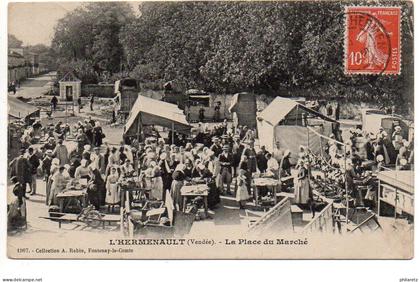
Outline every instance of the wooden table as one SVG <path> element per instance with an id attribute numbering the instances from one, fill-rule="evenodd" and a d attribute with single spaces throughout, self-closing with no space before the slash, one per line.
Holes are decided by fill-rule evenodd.
<path id="1" fill-rule="evenodd" d="M 205 214 L 206 218 L 208 217 L 208 186 L 205 184 L 198 184 L 196 185 L 187 185 L 182 187 L 181 190 L 181 195 L 183 199 L 183 210 L 185 213 L 187 203 L 187 199 L 190 197 L 196 197 L 200 196 L 203 197 Z"/>
<path id="2" fill-rule="evenodd" d="M 262 187 L 267 187 L 267 188 L 272 190 L 273 191 L 272 195 L 273 195 L 274 204 L 275 206 L 277 202 L 276 189 L 279 183 L 280 183 L 279 180 L 273 178 L 269 178 L 259 177 L 258 178 L 254 178 L 253 180 L 255 191 L 254 195 L 255 199 L 255 204 L 258 205 L 259 203 L 258 196 L 259 198 L 259 189 Z"/>
<path id="3" fill-rule="evenodd" d="M 65 208 L 65 201 L 67 200 L 67 205 L 66 207 L 68 207 L 70 203 L 74 202 L 75 203 L 82 209 L 87 206 L 87 194 L 86 189 L 82 189 L 84 190 L 68 190 L 57 194 L 56 198 L 59 203 L 60 212 L 63 213 Z"/>

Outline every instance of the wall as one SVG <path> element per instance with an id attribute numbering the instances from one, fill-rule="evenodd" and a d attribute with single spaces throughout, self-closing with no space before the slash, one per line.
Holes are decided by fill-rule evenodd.
<path id="1" fill-rule="evenodd" d="M 66 86 L 72 86 L 73 88 L 73 101 L 74 101 L 80 97 L 81 91 L 81 82 L 69 81 L 61 81 L 63 82 L 59 82 L 60 88 L 60 100 L 65 101 L 66 99 Z"/>
<path id="2" fill-rule="evenodd" d="M 83 97 L 87 97 L 91 95 L 92 94 L 96 97 L 109 98 L 113 98 L 115 97 L 114 90 L 114 84 L 106 84 L 102 85 L 98 84 L 83 84 L 82 87 L 81 92 L 81 96 Z"/>

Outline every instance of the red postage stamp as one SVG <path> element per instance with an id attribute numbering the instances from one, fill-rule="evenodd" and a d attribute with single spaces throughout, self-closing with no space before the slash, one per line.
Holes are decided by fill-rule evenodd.
<path id="1" fill-rule="evenodd" d="M 392 75 L 396 75 L 400 74 L 401 66 L 401 48 L 400 32 L 401 10 L 399 7 L 369 7 L 347 6 L 345 12 L 346 12 L 345 29 L 346 27 L 344 60 L 345 74 Z"/>

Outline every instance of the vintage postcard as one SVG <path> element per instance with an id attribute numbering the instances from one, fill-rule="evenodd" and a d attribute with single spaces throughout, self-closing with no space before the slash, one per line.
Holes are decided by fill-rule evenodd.
<path id="1" fill-rule="evenodd" d="M 13 2 L 8 5 L 7 99 L 8 103 L 7 194 L 7 253 L 10 258 L 101 259 L 412 259 L 414 252 L 414 24 L 413 1 L 228 1 L 148 2 Z"/>

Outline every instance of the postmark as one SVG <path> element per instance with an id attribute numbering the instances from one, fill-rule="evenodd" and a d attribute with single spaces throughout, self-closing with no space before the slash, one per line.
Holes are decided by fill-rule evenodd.
<path id="1" fill-rule="evenodd" d="M 346 16 L 345 20 L 344 55 L 344 68 L 345 74 L 350 75 L 357 74 L 364 75 L 399 75 L 401 71 L 401 34 L 400 30 L 401 20 L 401 11 L 400 7 L 369 7 L 347 6 L 345 10 Z"/>

